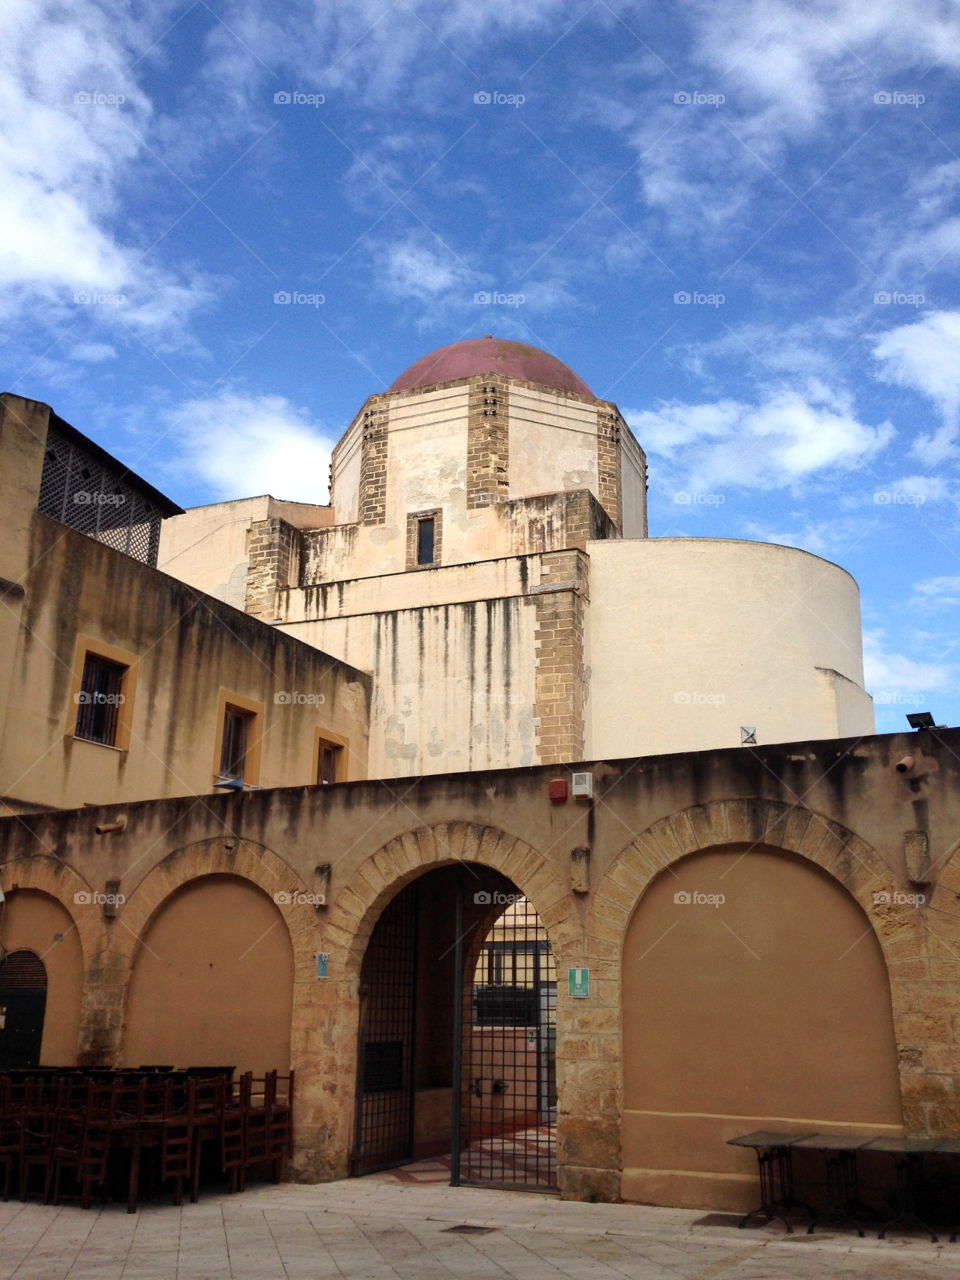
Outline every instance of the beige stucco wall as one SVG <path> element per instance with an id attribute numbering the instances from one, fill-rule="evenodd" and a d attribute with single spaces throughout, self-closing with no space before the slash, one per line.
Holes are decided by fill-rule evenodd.
<path id="1" fill-rule="evenodd" d="M 509 442 L 509 497 L 516 498 L 541 493 L 588 488 L 598 495 L 597 460 L 597 409 L 595 404 L 556 392 L 517 385 L 510 386 Z"/>
<path id="2" fill-rule="evenodd" d="M 647 469 L 645 456 L 628 426 L 624 424 L 621 433 L 620 456 L 622 507 L 622 537 L 629 539 L 646 537 L 648 533 L 647 512 Z"/>
<path id="3" fill-rule="evenodd" d="M 182 515 L 169 518 L 162 524 L 157 568 L 239 609 L 244 609 L 249 558 L 248 541 L 251 523 L 275 517 L 282 518 L 299 530 L 326 527 L 333 522 L 332 508 L 277 500 L 268 494 L 191 508 Z"/>
<path id="4" fill-rule="evenodd" d="M 872 704 L 863 687 L 859 598 L 856 583 L 843 569 L 808 553 L 784 546 L 727 540 L 671 538 L 588 543 L 590 561 L 589 660 L 586 752 L 589 757 L 740 745 L 740 726 L 755 726 L 760 743 L 873 732 Z"/>
<path id="5" fill-rule="evenodd" d="M 698 853 L 677 862 L 650 885 L 628 924 L 623 951 L 623 1196 L 633 1201 L 700 1206 L 707 1180 L 713 1205 L 745 1212 L 755 1206 L 756 1160 L 752 1151 L 727 1147 L 728 1139 L 753 1131 L 901 1134 L 903 1121 L 889 983 L 882 951 L 865 912 L 842 886 L 809 863 L 780 851 L 746 848 Z"/>
<path id="6" fill-rule="evenodd" d="M 247 780 L 263 786 L 315 782 L 318 731 L 345 747 L 347 778 L 365 777 L 369 678 L 363 673 L 265 626 L 246 615 L 147 565 L 36 512 L 49 408 L 12 397 L 5 399 L 0 424 L 0 507 L 12 514 L 0 533 L 0 573 L 14 609 L 0 612 L 12 622 L 0 632 L 0 668 L 5 682 L 3 739 L 0 743 L 0 807 L 8 812 L 211 793 L 218 770 L 217 746 L 225 698 L 258 713 L 249 754 L 259 754 L 259 768 Z M 84 652 L 97 651 L 127 667 L 116 747 L 74 737 Z"/>

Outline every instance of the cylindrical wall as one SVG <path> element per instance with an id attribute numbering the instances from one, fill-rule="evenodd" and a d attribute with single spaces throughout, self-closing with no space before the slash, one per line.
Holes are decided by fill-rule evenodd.
<path id="1" fill-rule="evenodd" d="M 756 727 L 758 744 L 868 734 L 874 731 L 872 702 L 864 691 L 858 587 L 846 571 L 809 553 L 780 545 L 730 540 L 672 538 L 590 543 L 590 604 L 587 639 L 589 667 L 585 759 L 596 759 L 741 746 L 740 726 Z"/>

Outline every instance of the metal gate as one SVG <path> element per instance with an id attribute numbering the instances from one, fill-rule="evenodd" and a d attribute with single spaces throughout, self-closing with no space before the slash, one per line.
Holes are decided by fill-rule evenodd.
<path id="1" fill-rule="evenodd" d="M 514 893 L 509 903 L 484 939 L 470 977 L 469 998 L 463 1003 L 470 1022 L 463 1028 L 460 1132 L 454 1181 L 541 1190 L 556 1186 L 555 1132 L 556 1112 L 556 970 L 547 934 L 537 913 L 527 899 Z"/>
<path id="2" fill-rule="evenodd" d="M 359 1044 L 354 1173 L 361 1175 L 407 1162 L 413 1154 L 416 989 L 419 894 L 416 882 L 399 893 L 384 910 L 368 944 L 361 976 L 361 1027 Z"/>
<path id="3" fill-rule="evenodd" d="M 35 1067 L 40 1061 L 47 989 L 47 978 L 43 961 L 31 951 L 21 950 L 10 953 L 0 964 L 0 1069 L 5 1070 Z"/>
<path id="4" fill-rule="evenodd" d="M 438 1158 L 449 1162 L 451 1183 L 544 1190 L 556 1187 L 555 1131 L 556 1113 L 556 970 L 545 928 L 531 904 L 497 873 L 463 867 L 436 870 L 402 890 L 385 909 L 370 938 L 362 969 L 356 1127 L 352 1173 L 363 1174 L 401 1165 L 432 1152 L 450 1152 Z M 450 1094 L 449 1130 L 444 1128 L 441 1112 L 439 1135 L 416 1120 L 417 1087 Z M 477 890 L 477 883 L 495 883 L 496 888 Z"/>

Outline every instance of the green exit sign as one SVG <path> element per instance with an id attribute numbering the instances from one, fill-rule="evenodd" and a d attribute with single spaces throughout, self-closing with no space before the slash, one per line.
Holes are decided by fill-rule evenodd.
<path id="1" fill-rule="evenodd" d="M 568 996 L 576 998 L 588 998 L 590 993 L 589 988 L 590 970 L 586 968 L 569 968 L 568 973 Z"/>

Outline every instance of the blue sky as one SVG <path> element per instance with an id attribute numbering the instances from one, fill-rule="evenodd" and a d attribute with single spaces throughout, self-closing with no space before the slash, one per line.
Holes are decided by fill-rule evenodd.
<path id="1" fill-rule="evenodd" d="M 0 18 L 0 300 L 5 388 L 44 401 L 185 506 L 255 493 L 325 502 L 329 449 L 361 404 L 428 349 L 488 332 L 549 348 L 627 415 L 651 461 L 651 533 L 786 541 L 841 563 L 861 582 L 869 687 L 882 730 L 903 727 L 905 711 L 932 710 L 939 722 L 960 723 L 958 480 L 960 188 L 960 10 L 938 0 L 742 0 L 657 3 L 515 0 L 264 4 L 241 0 L 123 5 L 6 0 Z"/>

